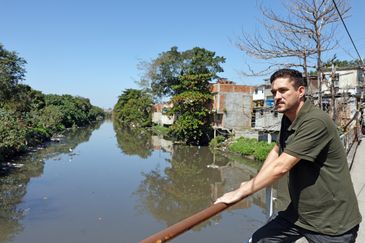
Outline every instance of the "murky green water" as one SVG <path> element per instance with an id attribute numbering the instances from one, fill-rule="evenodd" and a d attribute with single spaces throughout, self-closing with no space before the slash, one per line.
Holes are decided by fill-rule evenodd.
<path id="1" fill-rule="evenodd" d="M 0 177 L 0 242 L 137 242 L 158 231 L 211 205 L 213 201 L 225 191 L 231 190 L 242 181 L 250 178 L 256 173 L 255 169 L 218 154 L 213 154 L 205 147 L 173 146 L 171 142 L 149 135 L 114 128 L 112 122 L 106 122 L 98 126 L 72 132 L 59 143 L 53 143 L 20 159 L 16 162 L 25 166 L 8 171 L 3 171 Z M 176 238 L 170 242 L 241 242 L 249 237 L 252 232 L 266 221 L 265 195 L 263 191 L 255 195 Z"/>

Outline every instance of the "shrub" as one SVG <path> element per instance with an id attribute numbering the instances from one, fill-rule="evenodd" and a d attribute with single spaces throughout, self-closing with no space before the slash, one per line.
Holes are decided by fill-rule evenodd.
<path id="1" fill-rule="evenodd" d="M 229 150 L 233 152 L 239 153 L 246 156 L 251 155 L 256 159 L 254 160 L 263 161 L 264 161 L 274 145 L 274 143 L 269 144 L 263 141 L 259 142 L 255 139 L 250 139 L 241 137 L 234 143 L 229 146 Z"/>
<path id="2" fill-rule="evenodd" d="M 220 135 L 218 135 L 209 142 L 209 147 L 214 149 L 218 147 L 219 147 L 220 144 L 225 141 L 225 137 Z"/>
<path id="3" fill-rule="evenodd" d="M 33 146 L 41 143 L 47 140 L 51 137 L 47 130 L 43 128 L 28 128 L 27 131 L 26 137 L 27 143 L 28 145 Z"/>
<path id="4" fill-rule="evenodd" d="M 24 129 L 24 125 L 21 121 L 17 119 L 15 115 L 4 110 L 0 108 L 0 160 L 7 158 L 14 154 L 25 151 L 27 142 L 26 137 L 26 129 Z"/>

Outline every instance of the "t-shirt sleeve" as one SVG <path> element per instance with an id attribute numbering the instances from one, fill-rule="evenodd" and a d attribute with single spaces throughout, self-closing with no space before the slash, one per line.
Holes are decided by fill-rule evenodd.
<path id="1" fill-rule="evenodd" d="M 310 161 L 314 161 L 323 149 L 329 142 L 332 139 L 329 135 L 328 129 L 324 122 L 319 119 L 314 118 L 304 121 L 290 140 L 288 140 L 284 152 L 298 158 Z"/>

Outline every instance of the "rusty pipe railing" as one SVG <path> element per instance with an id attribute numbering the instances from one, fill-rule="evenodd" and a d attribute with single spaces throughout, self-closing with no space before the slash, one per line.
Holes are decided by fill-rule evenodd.
<path id="1" fill-rule="evenodd" d="M 179 222 L 161 231 L 150 236 L 139 242 L 140 243 L 160 243 L 165 242 L 172 239 L 190 229 L 196 225 L 221 212 L 222 211 L 235 204 L 236 203 L 229 204 L 217 203 Z"/>

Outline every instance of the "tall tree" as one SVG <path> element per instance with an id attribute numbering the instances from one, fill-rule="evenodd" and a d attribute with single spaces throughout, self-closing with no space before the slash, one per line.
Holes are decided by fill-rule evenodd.
<path id="1" fill-rule="evenodd" d="M 225 62 L 225 58 L 220 56 L 215 56 L 215 52 L 210 51 L 203 48 L 196 47 L 187 51 L 179 52 L 177 47 L 173 47 L 168 51 L 160 53 L 157 58 L 149 62 L 144 61 L 140 62 L 139 66 L 143 72 L 142 78 L 137 82 L 141 87 L 147 90 L 150 89 L 154 97 L 154 98 L 165 97 L 169 97 L 180 93 L 192 87 L 196 89 L 207 88 L 210 80 L 217 77 L 216 74 L 223 71 L 223 69 L 220 65 Z M 201 83 L 191 83 L 186 77 L 189 75 L 195 75 L 198 74 L 204 75 L 209 74 L 209 77 Z"/>
<path id="2" fill-rule="evenodd" d="M 260 4 L 260 9 L 264 19 L 262 22 L 263 27 L 263 33 L 255 34 L 243 33 L 236 43 L 239 48 L 248 55 L 259 59 L 275 61 L 269 65 L 266 70 L 250 72 L 255 75 L 259 74 L 266 75 L 271 72 L 273 68 L 284 67 L 302 67 L 304 73 L 308 78 L 308 68 L 315 68 L 318 74 L 318 79 L 321 80 L 321 74 L 323 54 L 335 48 L 337 44 L 335 36 L 336 25 L 340 18 L 331 0 L 293 0 L 282 4 L 285 14 L 282 16 L 272 10 L 267 8 Z M 337 5 L 341 14 L 345 17 L 349 10 L 348 0 L 338 0 Z M 319 95 L 321 92 L 321 85 L 319 85 Z"/>
<path id="3" fill-rule="evenodd" d="M 146 127 L 151 125 L 152 121 L 152 99 L 149 94 L 141 90 L 133 89 L 127 89 L 120 95 L 118 101 L 113 110 L 114 118 L 124 126 L 135 127 Z"/>
<path id="4" fill-rule="evenodd" d="M 182 140 L 189 144 L 206 144 L 209 140 L 209 133 L 211 133 L 209 106 L 211 101 L 210 82 L 212 79 L 217 77 L 217 73 L 224 71 L 220 64 L 225 62 L 225 58 L 220 56 L 216 56 L 214 52 L 198 47 L 181 52 L 179 52 L 177 47 L 172 47 L 169 51 L 161 53 L 157 58 L 153 60 L 147 65 L 144 62 L 145 74 L 139 84 L 149 85 L 152 92 L 155 98 L 169 97 L 174 107 L 170 110 L 170 114 L 175 114 L 177 118 L 170 130 L 173 135 L 180 140 Z"/>
<path id="5" fill-rule="evenodd" d="M 19 57 L 16 52 L 6 50 L 0 42 L 0 104 L 10 98 L 17 84 L 24 79 L 25 75 L 25 70 L 24 66 L 26 62 L 23 58 Z"/>

